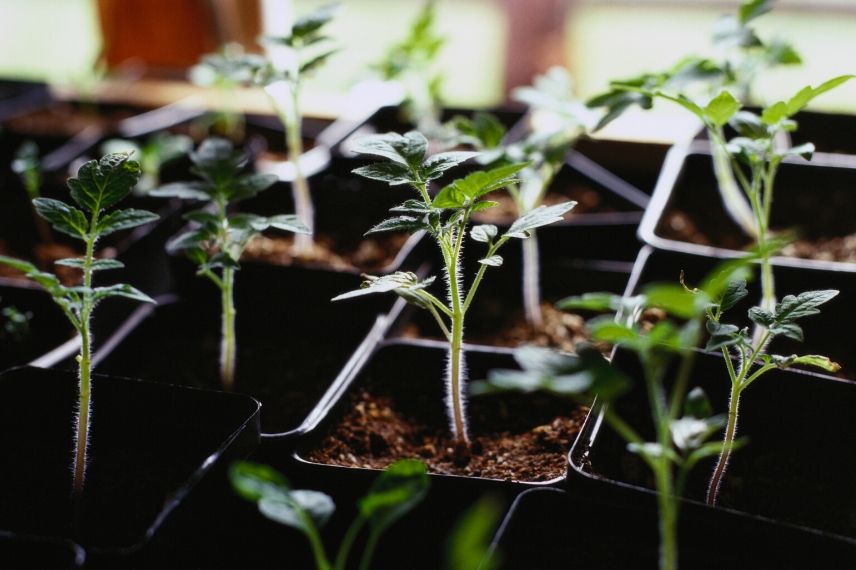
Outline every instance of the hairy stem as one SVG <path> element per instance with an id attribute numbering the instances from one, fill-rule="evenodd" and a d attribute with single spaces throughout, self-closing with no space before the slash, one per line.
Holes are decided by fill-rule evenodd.
<path id="1" fill-rule="evenodd" d="M 728 419 L 722 449 L 710 480 L 706 498 L 707 505 L 716 505 L 722 480 L 727 468 L 736 434 L 741 388 L 740 384 L 735 383 L 732 387 L 729 403 Z"/>
<path id="2" fill-rule="evenodd" d="M 730 216 L 741 228 L 746 234 L 754 238 L 758 233 L 752 210 L 740 190 L 731 167 L 731 157 L 726 147 L 722 133 L 709 130 L 711 142 L 711 146 L 715 175 L 724 204 Z"/>
<path id="3" fill-rule="evenodd" d="M 236 354 L 236 343 L 235 324 L 236 310 L 234 304 L 234 267 L 225 267 L 223 273 L 221 290 L 222 312 L 222 324 L 220 358 L 220 368 L 222 384 L 225 391 L 233 391 L 234 385 Z"/>
<path id="4" fill-rule="evenodd" d="M 541 309 L 540 282 L 540 263 L 537 236 L 535 231 L 530 231 L 530 237 L 522 241 L 523 281 L 523 292 L 525 313 L 527 322 L 535 328 L 541 328 L 543 324 L 543 317 Z"/>
<path id="5" fill-rule="evenodd" d="M 450 302 L 452 310 L 452 326 L 449 350 L 449 375 L 448 382 L 450 413 L 452 421 L 454 439 L 468 444 L 469 440 L 464 415 L 463 391 L 464 373 L 463 353 L 462 349 L 464 317 L 465 313 L 462 301 L 459 282 L 460 260 L 460 254 L 463 238 L 463 228 L 459 228 L 456 237 L 456 244 L 452 253 L 451 263 L 447 267 L 449 286 Z"/>
<path id="6" fill-rule="evenodd" d="M 77 424 L 73 470 L 73 493 L 78 496 L 83 490 L 87 463 L 88 438 L 91 408 L 91 342 L 90 325 L 91 315 L 94 305 L 92 291 L 92 269 L 98 213 L 96 211 L 91 222 L 91 232 L 86 241 L 86 251 L 84 260 L 83 279 L 83 304 L 79 320 L 80 324 L 79 332 L 81 339 L 81 351 L 78 357 L 78 370 L 79 384 Z"/>

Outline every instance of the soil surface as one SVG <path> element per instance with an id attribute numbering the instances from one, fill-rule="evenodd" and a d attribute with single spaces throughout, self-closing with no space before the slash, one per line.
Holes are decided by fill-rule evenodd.
<path id="1" fill-rule="evenodd" d="M 751 246 L 751 241 L 738 232 L 721 233 L 713 236 L 699 228 L 692 216 L 682 210 L 670 209 L 665 214 L 659 225 L 657 233 L 665 238 L 702 245 L 741 250 Z M 856 262 L 856 232 L 841 236 L 819 237 L 812 239 L 799 239 L 781 249 L 780 255 L 795 258 L 842 262 Z"/>
<path id="2" fill-rule="evenodd" d="M 617 210 L 604 201 L 602 193 L 590 186 L 579 184 L 575 185 L 567 185 L 558 192 L 548 192 L 543 201 L 543 205 L 550 206 L 574 199 L 578 203 L 569 214 L 573 215 L 612 212 Z M 519 216 L 514 199 L 506 193 L 497 192 L 490 195 L 488 199 L 498 202 L 498 206 L 474 214 L 473 219 L 481 223 L 490 223 L 498 225 L 511 225 Z"/>
<path id="3" fill-rule="evenodd" d="M 351 467 L 382 469 L 401 457 L 414 457 L 425 461 L 432 473 L 482 477 L 513 481 L 546 481 L 565 475 L 567 467 L 566 456 L 586 416 L 587 408 L 573 407 L 564 402 L 553 402 L 545 407 L 532 402 L 517 405 L 519 398 L 506 397 L 487 402 L 482 399 L 472 400 L 469 412 L 473 428 L 470 449 L 455 445 L 446 425 L 431 425 L 412 419 L 397 409 L 394 398 L 363 390 L 353 397 L 346 414 L 335 428 L 308 455 L 309 460 L 329 464 Z"/>
<path id="4" fill-rule="evenodd" d="M 309 257 L 295 257 L 293 250 L 294 237 L 290 235 L 257 236 L 251 240 L 243 254 L 241 259 L 280 265 L 290 265 L 295 263 L 309 265 L 318 265 L 338 270 L 375 271 L 392 263 L 409 236 L 401 234 L 390 235 L 382 238 L 366 238 L 357 244 L 339 244 L 332 234 L 316 234 L 313 249 Z"/>

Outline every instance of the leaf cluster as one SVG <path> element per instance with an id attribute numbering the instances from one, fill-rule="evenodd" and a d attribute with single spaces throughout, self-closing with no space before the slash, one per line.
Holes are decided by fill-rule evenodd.
<path id="1" fill-rule="evenodd" d="M 184 217 L 195 224 L 191 229 L 173 239 L 167 246 L 172 251 L 185 251 L 189 258 L 199 265 L 201 273 L 213 279 L 212 269 L 227 267 L 237 269 L 240 257 L 251 238 L 270 228 L 299 233 L 308 233 L 308 229 L 293 215 L 278 215 L 266 217 L 248 213 L 228 213 L 229 206 L 239 201 L 253 197 L 272 186 L 278 180 L 274 174 L 244 173 L 247 157 L 226 139 L 211 137 L 201 143 L 198 149 L 190 154 L 192 165 L 191 172 L 200 178 L 199 180 L 167 184 L 151 192 L 151 196 L 172 197 L 188 200 L 207 202 L 210 206 L 187 213 Z"/>
<path id="2" fill-rule="evenodd" d="M 294 85 L 299 85 L 302 76 L 317 70 L 340 49 L 325 47 L 332 39 L 323 33 L 324 28 L 331 22 L 340 5 L 331 3 L 297 19 L 294 23 L 290 34 L 285 36 L 264 36 L 261 40 L 262 44 L 272 46 L 282 46 L 293 50 L 297 61 L 293 68 L 285 69 L 279 67 L 269 60 L 265 60 L 262 66 L 249 65 L 254 72 L 253 84 L 266 85 L 281 80 L 285 80 Z"/>
<path id="3" fill-rule="evenodd" d="M 77 176 L 68 180 L 74 205 L 50 198 L 34 198 L 33 203 L 37 214 L 49 222 L 54 229 L 86 243 L 88 249 L 92 249 L 100 238 L 117 231 L 133 228 L 156 220 L 158 215 L 144 210 L 124 209 L 106 212 L 127 196 L 140 177 L 140 165 L 124 153 L 106 154 L 101 160 L 91 160 L 79 168 Z M 0 262 L 18 270 L 43 287 L 61 308 L 76 330 L 80 331 L 91 310 L 103 299 L 119 296 L 145 302 L 154 302 L 151 298 L 130 285 L 120 284 L 103 287 L 92 287 L 84 285 L 67 286 L 63 284 L 55 274 L 42 271 L 29 262 L 0 255 Z M 97 259 L 88 264 L 85 258 L 67 258 L 58 260 L 55 264 L 91 272 L 122 268 L 121 261 L 110 259 Z"/>
<path id="4" fill-rule="evenodd" d="M 311 541 L 320 545 L 321 541 L 319 529 L 325 525 L 335 511 L 335 505 L 331 497 L 319 491 L 293 489 L 286 478 L 280 473 L 269 466 L 248 462 L 237 462 L 230 467 L 229 477 L 235 491 L 246 500 L 256 503 L 261 514 L 274 522 L 297 529 L 309 537 Z M 358 511 L 348 535 L 356 534 L 367 524 L 370 537 L 368 549 L 372 547 L 383 532 L 419 504 L 427 494 L 430 483 L 425 465 L 418 460 L 400 460 L 387 467 L 374 482 L 366 495 L 357 502 Z M 320 568 L 332 568 L 344 570 L 351 545 L 347 540 L 342 542 L 334 566 L 330 564 L 323 550 L 316 559 Z M 372 555 L 369 550 L 362 556 L 365 562 Z"/>

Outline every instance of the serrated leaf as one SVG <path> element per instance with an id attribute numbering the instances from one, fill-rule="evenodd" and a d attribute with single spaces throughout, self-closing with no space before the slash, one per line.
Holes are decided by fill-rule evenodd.
<path id="1" fill-rule="evenodd" d="M 332 301 L 342 300 L 375 293 L 381 293 L 393 291 L 397 289 L 422 288 L 434 279 L 424 281 L 420 283 L 419 279 L 414 273 L 398 271 L 392 274 L 386 275 L 379 277 L 365 275 L 360 289 L 342 294 L 333 298 Z"/>
<path id="2" fill-rule="evenodd" d="M 420 168 L 420 172 L 423 180 L 433 180 L 439 178 L 448 170 L 472 158 L 479 156 L 479 152 L 459 151 L 451 151 L 436 154 L 429 157 L 424 161 Z"/>
<path id="3" fill-rule="evenodd" d="M 152 303 L 156 303 L 154 299 L 132 286 L 127 284 L 117 284 L 112 286 L 102 287 L 97 287 L 93 289 L 93 298 L 96 302 L 102 299 L 116 296 L 123 297 L 142 302 Z"/>
<path id="4" fill-rule="evenodd" d="M 739 302 L 748 295 L 747 284 L 745 280 L 736 280 L 729 282 L 719 302 L 720 307 L 724 311 L 731 309 Z"/>
<path id="5" fill-rule="evenodd" d="M 403 135 L 396 133 L 391 133 L 365 136 L 360 138 L 355 142 L 354 151 L 359 154 L 366 154 L 384 157 L 413 169 L 417 169 L 422 164 L 427 150 L 428 142 L 424 135 L 416 131 L 411 131 Z"/>
<path id="6" fill-rule="evenodd" d="M 473 240 L 483 243 L 489 243 L 493 241 L 498 234 L 498 229 L 495 225 L 489 224 L 481 224 L 473 227 L 470 232 L 470 235 Z"/>
<path id="7" fill-rule="evenodd" d="M 124 263 L 118 260 L 112 259 L 97 259 L 92 262 L 91 267 L 92 271 L 96 271 L 118 269 L 125 267 Z M 83 270 L 85 267 L 85 260 L 82 258 L 68 258 L 55 261 L 54 264 Z"/>
<path id="8" fill-rule="evenodd" d="M 84 240 L 89 231 L 89 223 L 84 213 L 80 210 L 76 208 L 58 200 L 47 198 L 35 198 L 32 202 L 38 214 L 52 225 L 52 227 L 58 231 L 82 240 Z"/>
<path id="9" fill-rule="evenodd" d="M 503 263 L 503 258 L 499 255 L 493 255 L 479 260 L 478 263 L 485 265 L 495 267 L 500 267 Z"/>
<path id="10" fill-rule="evenodd" d="M 409 459 L 397 461 L 385 469 L 372 485 L 367 495 L 360 500 L 358 506 L 361 514 L 368 519 L 375 532 L 381 532 L 406 514 L 422 501 L 427 494 L 430 483 L 425 464 L 420 461 Z"/>
<path id="11" fill-rule="evenodd" d="M 380 162 L 355 169 L 351 172 L 360 176 L 371 179 L 386 182 L 391 185 L 407 184 L 413 181 L 413 175 L 410 169 L 405 165 L 395 162 Z"/>
<path id="12" fill-rule="evenodd" d="M 432 203 L 433 207 L 448 209 L 456 209 L 471 206 L 482 196 L 516 182 L 514 175 L 527 166 L 529 163 L 516 163 L 499 167 L 484 171 L 476 171 L 462 179 L 458 179 L 443 188 L 435 197 Z"/>
<path id="13" fill-rule="evenodd" d="M 107 235 L 116 231 L 137 227 L 158 220 L 159 216 L 149 211 L 136 209 L 125 209 L 109 213 L 100 219 L 97 224 L 96 233 L 101 236 Z"/>
<path id="14" fill-rule="evenodd" d="M 90 212 L 95 212 L 106 209 L 124 199 L 139 180 L 141 173 L 140 165 L 124 153 L 114 153 L 106 155 L 99 160 L 89 161 L 79 168 L 77 176 L 68 180 L 68 185 L 71 191 L 71 195 L 76 203 Z"/>
<path id="15" fill-rule="evenodd" d="M 802 355 L 793 359 L 792 364 L 805 365 L 821 369 L 828 372 L 835 373 L 841 369 L 841 365 L 831 360 L 827 357 L 818 355 Z"/>
<path id="16" fill-rule="evenodd" d="M 292 26 L 291 36 L 299 38 L 308 38 L 332 20 L 339 7 L 339 4 L 330 4 L 321 7 L 316 10 L 297 19 Z"/>
<path id="17" fill-rule="evenodd" d="M 818 290 L 816 291 L 803 292 L 796 296 L 792 295 L 787 295 L 777 304 L 775 314 L 775 321 L 783 323 L 791 322 L 797 319 L 820 313 L 819 306 L 829 301 L 838 295 L 840 291 L 834 290 Z"/>
<path id="18" fill-rule="evenodd" d="M 335 504 L 330 496 L 320 491 L 304 490 L 293 490 L 281 495 L 265 495 L 257 502 L 260 513 L 269 519 L 280 524 L 294 528 L 303 532 L 310 532 L 303 517 L 309 517 L 316 527 L 322 527 L 329 519 L 335 510 Z"/>
<path id="19" fill-rule="evenodd" d="M 391 208 L 389 212 L 416 214 L 421 217 L 427 214 L 431 211 L 431 207 L 420 200 L 410 199 L 398 206 Z"/>
<path id="20" fill-rule="evenodd" d="M 267 227 L 300 234 L 311 234 L 311 232 L 307 226 L 299 219 L 297 215 L 291 214 L 281 214 L 279 215 L 270 216 L 264 219 Z M 258 225 L 253 226 L 257 229 Z"/>
<path id="21" fill-rule="evenodd" d="M 760 307 L 751 307 L 748 312 L 748 316 L 753 323 L 768 328 L 775 322 L 774 314 L 769 311 Z"/>
<path id="22" fill-rule="evenodd" d="M 508 237 L 512 237 L 524 239 L 529 237 L 529 232 L 540 227 L 552 224 L 563 220 L 563 216 L 578 203 L 574 201 L 569 201 L 551 206 L 540 206 L 526 213 L 515 221 L 504 235 Z"/>
<path id="23" fill-rule="evenodd" d="M 227 198 L 231 201 L 236 201 L 250 198 L 274 185 L 278 179 L 276 175 L 272 174 L 256 173 L 236 177 L 233 185 L 228 185 L 230 186 L 227 192 Z"/>
<path id="24" fill-rule="evenodd" d="M 364 234 L 367 235 L 384 232 L 394 232 L 401 231 L 411 233 L 425 229 L 431 229 L 429 225 L 423 222 L 421 218 L 417 218 L 410 216 L 400 216 L 392 218 L 386 219 L 373 227 Z"/>

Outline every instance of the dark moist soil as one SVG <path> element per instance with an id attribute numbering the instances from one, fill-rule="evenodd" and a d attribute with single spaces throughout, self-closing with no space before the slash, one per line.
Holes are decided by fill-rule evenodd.
<path id="1" fill-rule="evenodd" d="M 587 409 L 583 407 L 572 408 L 568 416 L 568 403 L 553 401 L 546 414 L 550 419 L 543 422 L 544 408 L 531 403 L 514 405 L 518 398 L 499 399 L 483 406 L 481 400 L 472 402 L 469 410 L 472 428 L 470 449 L 461 448 L 450 438 L 447 426 L 428 425 L 415 421 L 398 411 L 394 398 L 362 390 L 352 398 L 347 413 L 308 456 L 309 460 L 338 466 L 382 469 L 398 459 L 406 457 L 419 458 L 426 462 L 431 473 L 481 477 L 512 481 L 544 482 L 563 476 L 567 467 L 566 456 L 586 416 Z M 537 419 L 524 415 L 532 409 L 541 409 Z"/>
<path id="2" fill-rule="evenodd" d="M 356 244 L 340 244 L 333 235 L 320 233 L 315 235 L 314 247 L 311 256 L 297 258 L 293 254 L 293 245 L 294 239 L 292 235 L 257 236 L 250 241 L 242 256 L 243 260 L 257 261 L 277 265 L 287 265 L 298 264 L 310 266 L 319 266 L 346 271 L 375 271 L 383 268 L 392 263 L 408 238 L 405 234 L 395 234 L 379 238 L 366 238 Z"/>
<path id="3" fill-rule="evenodd" d="M 666 238 L 701 245 L 743 250 L 751 246 L 751 241 L 739 233 L 725 232 L 712 236 L 700 229 L 692 216 L 679 209 L 669 209 L 659 225 L 657 233 Z M 841 262 L 856 262 L 856 232 L 843 236 L 819 237 L 812 239 L 799 239 L 781 249 L 780 255 L 796 258 Z"/>
<path id="4" fill-rule="evenodd" d="M 551 191 L 547 193 L 542 203 L 547 206 L 558 204 L 573 199 L 577 204 L 572 211 L 572 215 L 612 212 L 616 210 L 603 200 L 601 194 L 593 187 L 586 185 L 577 184 L 565 186 L 560 192 Z M 497 225 L 510 225 L 519 215 L 514 199 L 506 193 L 495 193 L 490 195 L 488 199 L 499 203 L 499 205 L 474 214 L 474 219 L 482 223 L 491 223 Z"/>

